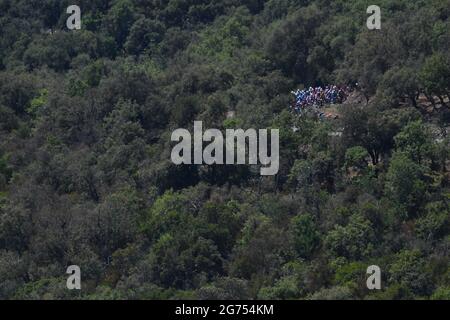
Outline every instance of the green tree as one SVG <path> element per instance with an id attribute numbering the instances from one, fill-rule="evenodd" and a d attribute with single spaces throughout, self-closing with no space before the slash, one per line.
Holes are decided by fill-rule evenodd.
<path id="1" fill-rule="evenodd" d="M 134 23 L 130 30 L 127 40 L 125 44 L 125 48 L 128 53 L 135 55 L 139 55 L 145 50 L 152 52 L 156 51 L 156 47 L 163 39 L 165 29 L 163 25 L 158 21 L 142 18 Z"/>
<path id="2" fill-rule="evenodd" d="M 450 98 L 450 63 L 447 57 L 440 53 L 436 53 L 429 57 L 428 57 L 423 66 L 420 74 L 420 78 L 423 85 L 427 93 L 430 100 L 434 105 L 434 100 L 433 95 L 436 95 L 440 100 L 443 105 L 447 105 L 446 104 L 443 97 L 446 96 Z"/>
<path id="3" fill-rule="evenodd" d="M 398 283 L 403 286 L 410 289 L 415 294 L 421 296 L 429 295 L 431 287 L 429 279 L 430 275 L 427 271 L 426 267 L 426 263 L 422 255 L 419 251 L 403 250 L 395 256 L 395 259 L 389 268 L 389 277 L 388 281 L 391 283 Z"/>
<path id="4" fill-rule="evenodd" d="M 386 178 L 385 190 L 387 195 L 395 204 L 397 209 L 402 216 L 401 218 L 406 219 L 417 215 L 418 211 L 423 205 L 426 198 L 427 185 L 424 180 L 422 167 L 416 163 L 403 153 L 394 153 L 390 163 Z"/>
<path id="5" fill-rule="evenodd" d="M 342 256 L 351 259 L 361 259 L 369 256 L 373 253 L 375 236 L 370 222 L 360 214 L 355 214 L 350 217 L 347 225 L 343 226 L 337 225 L 327 234 L 325 241 L 326 245 L 335 256 Z"/>
<path id="6" fill-rule="evenodd" d="M 347 168 L 354 167 L 362 170 L 366 169 L 368 164 L 366 159 L 370 156 L 369 155 L 366 149 L 358 146 L 359 147 L 353 147 L 347 150 L 345 156 L 345 160 L 346 166 Z"/>
<path id="7" fill-rule="evenodd" d="M 394 139 L 398 151 L 402 152 L 408 155 L 409 158 L 415 160 L 418 164 L 422 163 L 425 159 L 430 158 L 433 148 L 433 142 L 429 131 L 425 125 L 420 121 L 416 121 L 410 123 L 403 128 L 401 132 L 396 135 Z"/>
<path id="8" fill-rule="evenodd" d="M 317 230 L 316 223 L 314 219 L 311 215 L 307 214 L 302 214 L 293 218 L 291 224 L 291 228 L 293 235 L 294 239 L 294 246 L 296 250 L 300 257 L 307 258 L 309 257 L 317 246 L 320 240 L 319 233 Z"/>

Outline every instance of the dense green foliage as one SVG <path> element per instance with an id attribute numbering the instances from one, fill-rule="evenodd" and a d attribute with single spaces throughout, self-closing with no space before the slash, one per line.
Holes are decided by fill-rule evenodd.
<path id="1" fill-rule="evenodd" d="M 382 30 L 369 31 L 366 26 L 368 0 L 112 0 L 0 0 L 0 299 L 160 299 L 179 298 L 222 299 L 450 299 L 450 229 L 449 139 L 446 135 L 450 117 L 450 0 L 378 0 L 382 10 Z M 193 120 L 203 120 L 207 128 L 280 128 L 280 172 L 274 177 L 260 177 L 259 170 L 246 166 L 174 166 L 170 160 L 170 135 L 175 128 L 192 128 Z M 300 86 L 357 82 L 366 99 L 339 106 L 340 119 L 322 122 L 312 117 L 297 117 L 288 111 L 291 90 Z M 381 266 L 384 290 L 372 292 L 366 289 L 366 268 L 373 264 Z M 65 269 L 74 263 L 82 268 L 83 291 L 67 291 Z M 75 1 L 82 8 L 82 31 L 66 30 L 66 8 Z M 226 119 L 226 112 L 235 111 L 235 118 Z"/>

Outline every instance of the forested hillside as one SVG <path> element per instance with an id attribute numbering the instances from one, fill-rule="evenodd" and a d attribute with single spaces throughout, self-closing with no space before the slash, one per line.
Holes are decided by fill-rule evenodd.
<path id="1" fill-rule="evenodd" d="M 367 30 L 367 0 L 0 0 L 0 299 L 450 299 L 450 137 L 450 0 L 378 0 L 382 15 L 382 30 Z M 171 133 L 178 128 L 192 129 L 195 120 L 202 120 L 206 128 L 280 128 L 280 170 L 276 176 L 262 177 L 253 166 L 174 165 L 171 161 Z M 331 84 L 354 85 L 358 97 L 335 106 L 335 119 L 319 119 L 311 114 L 300 115 L 290 110 L 293 89 Z M 66 267 L 78 264 L 82 273 L 83 290 L 66 290 Z M 382 268 L 382 290 L 368 291 L 366 270 L 372 264 Z M 77 4 L 82 12 L 82 30 L 67 30 L 67 6 Z"/>

